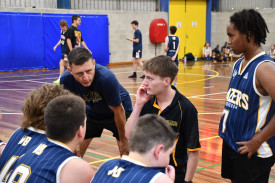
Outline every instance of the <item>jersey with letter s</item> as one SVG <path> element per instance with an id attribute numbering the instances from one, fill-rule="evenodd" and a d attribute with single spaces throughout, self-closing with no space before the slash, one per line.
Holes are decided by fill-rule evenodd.
<path id="1" fill-rule="evenodd" d="M 231 81 L 230 82 L 226 97 L 225 105 L 219 128 L 219 134 L 228 145 L 237 152 L 241 146 L 237 145 L 236 142 L 241 142 L 250 140 L 259 130 L 265 127 L 269 122 L 274 115 L 275 111 L 275 103 L 269 95 L 265 96 L 261 95 L 257 89 L 255 80 L 257 67 L 264 62 L 271 62 L 275 64 L 273 60 L 269 56 L 263 52 L 259 53 L 259 54 L 252 58 L 250 62 L 248 62 L 244 69 L 241 71 L 242 62 L 244 58 L 239 59 L 235 64 L 233 68 Z M 258 157 L 265 158 L 272 156 L 275 149 L 275 136 L 270 138 L 270 139 L 263 143 L 256 153 L 255 153 Z"/>

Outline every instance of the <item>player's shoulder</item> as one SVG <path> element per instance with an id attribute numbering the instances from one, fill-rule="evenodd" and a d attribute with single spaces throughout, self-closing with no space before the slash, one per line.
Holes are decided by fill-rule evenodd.
<path id="1" fill-rule="evenodd" d="M 63 82 L 74 80 L 74 78 L 72 74 L 67 70 L 61 75 L 60 79 L 60 83 L 63 84 L 65 83 Z"/>
<path id="2" fill-rule="evenodd" d="M 60 174 L 60 178 L 61 180 L 65 180 L 69 177 L 72 177 L 68 175 L 74 174 L 80 182 L 90 182 L 95 173 L 91 166 L 85 161 L 82 159 L 75 156 L 76 157 L 71 157 L 67 162 L 62 169 Z"/>
<path id="3" fill-rule="evenodd" d="M 116 78 L 113 72 L 111 71 L 107 68 L 99 64 L 96 64 L 95 71 L 95 79 L 100 79 L 103 83 L 103 81 L 108 82 L 112 82 L 113 79 L 117 79 Z"/>

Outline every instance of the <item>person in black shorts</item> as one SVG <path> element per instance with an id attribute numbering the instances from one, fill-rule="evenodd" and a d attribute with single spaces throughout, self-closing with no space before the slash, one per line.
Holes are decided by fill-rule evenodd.
<path id="1" fill-rule="evenodd" d="M 201 146 L 199 140 L 198 122 L 197 111 L 193 104 L 174 87 L 171 85 L 178 72 L 178 68 L 174 61 L 168 56 L 161 55 L 153 58 L 150 60 L 144 63 L 143 68 L 145 78 L 137 92 L 135 105 L 132 113 L 125 126 L 126 137 L 129 138 L 131 130 L 137 122 L 139 117 L 148 114 L 157 114 L 165 118 L 171 127 L 179 134 L 175 150 L 170 157 L 170 164 L 175 167 L 176 174 L 175 181 L 176 183 L 191 182 L 195 173 L 199 158 Z"/>
<path id="2" fill-rule="evenodd" d="M 133 30 L 135 30 L 134 34 L 134 38 L 133 39 L 129 38 L 125 38 L 128 40 L 133 42 L 133 55 L 132 53 L 133 61 L 133 68 L 134 70 L 133 75 L 129 76 L 129 78 L 136 78 L 137 76 L 136 72 L 137 70 L 137 66 L 138 64 L 141 68 L 143 65 L 143 64 L 141 60 L 142 56 L 142 36 L 141 32 L 138 28 L 138 21 L 135 20 L 131 22 L 131 23 Z M 144 75 L 143 75 L 140 78 L 144 79 Z"/>
<path id="3" fill-rule="evenodd" d="M 124 128 L 126 121 L 132 110 L 132 103 L 129 94 L 118 81 L 113 73 L 108 69 L 100 65 L 95 63 L 89 50 L 85 48 L 80 47 L 72 50 L 68 56 L 69 66 L 60 79 L 60 83 L 64 85 L 64 88 L 81 97 L 85 100 L 87 107 L 86 113 L 87 115 L 87 126 L 85 139 L 80 148 L 80 154 L 83 156 L 92 139 L 95 137 L 100 137 L 104 128 L 113 132 L 113 136 L 117 139 L 120 155 L 128 153 L 128 141 L 125 136 L 125 132 Z"/>
<path id="4" fill-rule="evenodd" d="M 61 46 L 61 50 L 62 56 L 59 64 L 60 68 L 60 72 L 59 77 L 57 80 L 53 82 L 55 84 L 59 84 L 60 82 L 60 78 L 64 71 L 66 70 L 63 68 L 68 66 L 68 64 L 67 55 L 65 54 L 67 45 L 65 34 L 68 28 L 68 25 L 66 21 L 65 20 L 61 20 L 59 24 L 61 29 L 61 37 L 57 44 L 54 46 L 53 50 L 56 51 L 56 49 L 60 44 Z"/>

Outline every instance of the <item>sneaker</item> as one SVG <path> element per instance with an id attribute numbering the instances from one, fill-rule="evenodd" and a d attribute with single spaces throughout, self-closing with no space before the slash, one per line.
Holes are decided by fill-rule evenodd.
<path id="1" fill-rule="evenodd" d="M 54 84 L 59 85 L 60 83 L 60 78 L 59 78 L 53 82 Z"/>
<path id="2" fill-rule="evenodd" d="M 129 78 L 137 78 L 137 76 L 138 75 L 134 74 L 128 77 Z"/>
<path id="3" fill-rule="evenodd" d="M 139 78 L 144 79 L 145 77 L 145 75 L 143 75 Z"/>

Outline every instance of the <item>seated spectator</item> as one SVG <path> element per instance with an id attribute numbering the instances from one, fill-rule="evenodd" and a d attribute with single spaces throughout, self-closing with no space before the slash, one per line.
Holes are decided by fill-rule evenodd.
<path id="1" fill-rule="evenodd" d="M 130 137 L 130 145 L 129 147 L 130 151 L 129 156 L 124 156 L 120 159 L 116 159 L 110 160 L 102 164 L 93 178 L 92 183 L 105 182 L 117 182 L 122 183 L 139 182 L 150 183 L 148 182 L 156 183 L 161 182 L 170 183 L 174 182 L 175 175 L 175 171 L 173 167 L 169 165 L 169 156 L 173 151 L 175 147 L 176 141 L 178 135 L 174 131 L 167 121 L 163 117 L 153 114 L 148 114 L 139 118 L 137 123 L 131 132 Z"/>
<path id="2" fill-rule="evenodd" d="M 272 44 L 270 49 L 267 54 L 274 60 L 275 60 L 275 44 Z"/>
<path id="3" fill-rule="evenodd" d="M 209 47 L 209 42 L 206 42 L 203 48 L 203 58 L 207 60 L 211 60 L 212 54 L 212 50 L 210 46 Z"/>

